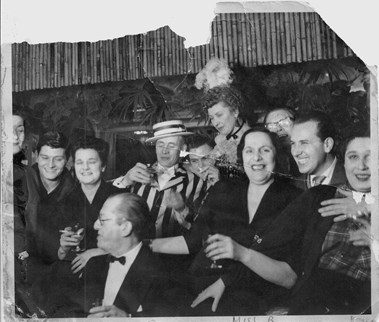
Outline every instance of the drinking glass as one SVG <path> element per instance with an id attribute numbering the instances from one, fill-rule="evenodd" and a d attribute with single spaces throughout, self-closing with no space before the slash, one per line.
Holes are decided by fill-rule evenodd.
<path id="1" fill-rule="evenodd" d="M 210 265 L 205 267 L 207 269 L 215 270 L 220 269 L 224 268 L 223 267 L 222 265 L 218 264 L 216 260 L 211 260 L 211 261 Z M 206 248 L 209 244 L 210 244 L 209 239 L 212 235 L 213 234 L 207 234 L 203 239 L 203 247 L 204 253 Z"/>
<path id="2" fill-rule="evenodd" d="M 84 229 L 83 230 L 82 232 L 79 232 L 80 229 L 84 228 L 80 223 L 75 223 L 73 227 L 72 226 L 72 231 L 75 232 L 75 235 L 72 236 L 80 238 L 83 234 L 84 237 Z M 77 245 L 74 250 L 74 252 L 79 253 L 84 251 L 85 249 L 86 248 L 81 248 L 80 245 Z"/>
<path id="3" fill-rule="evenodd" d="M 147 164 L 147 171 L 149 172 L 150 176 L 150 185 L 153 187 L 159 187 L 158 180 L 158 175 L 156 166 L 149 164 Z"/>

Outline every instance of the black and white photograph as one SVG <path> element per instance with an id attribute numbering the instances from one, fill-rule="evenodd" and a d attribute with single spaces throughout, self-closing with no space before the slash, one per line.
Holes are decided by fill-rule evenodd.
<path id="1" fill-rule="evenodd" d="M 378 95 L 377 58 L 379 54 L 372 4 L 335 4 L 329 8 L 319 2 L 275 1 L 112 1 L 52 2 L 44 0 L 4 2 L 2 8 L 1 71 L 1 321 L 120 318 L 130 321 L 228 321 L 232 322 L 289 321 L 377 321 L 379 314 Z"/>

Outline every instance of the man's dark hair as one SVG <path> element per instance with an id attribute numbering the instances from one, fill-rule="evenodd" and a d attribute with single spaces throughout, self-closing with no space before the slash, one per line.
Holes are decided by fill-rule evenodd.
<path id="1" fill-rule="evenodd" d="M 67 146 L 68 142 L 66 137 L 61 132 L 55 131 L 49 131 L 45 133 L 39 138 L 39 140 L 36 149 L 38 153 L 39 154 L 42 147 L 44 146 L 48 146 L 51 148 L 56 149 L 61 148 L 65 150 L 65 155 L 67 159 L 68 157 L 68 151 Z"/>
<path id="2" fill-rule="evenodd" d="M 334 124 L 332 120 L 326 113 L 319 111 L 312 111 L 302 114 L 300 114 L 295 121 L 294 124 L 302 124 L 308 122 L 315 122 L 317 125 L 317 135 L 323 142 L 326 138 L 331 137 L 334 141 L 336 138 L 336 132 Z"/>
<path id="3" fill-rule="evenodd" d="M 77 150 L 82 149 L 91 149 L 95 150 L 98 154 L 102 164 L 102 166 L 106 166 L 108 158 L 109 150 L 109 144 L 103 140 L 102 139 L 91 136 L 87 136 L 80 139 L 74 142 L 71 151 L 71 155 L 74 162 L 75 162 L 75 155 Z"/>
<path id="4" fill-rule="evenodd" d="M 191 136 L 188 138 L 187 139 L 188 150 L 191 149 L 195 149 L 205 144 L 209 146 L 213 149 L 215 145 L 215 143 L 213 139 L 208 136 L 201 134 L 195 134 L 197 135 Z"/>
<path id="5" fill-rule="evenodd" d="M 146 202 L 143 198 L 136 194 L 132 193 L 123 193 L 119 194 L 114 194 L 108 198 L 121 198 L 117 204 L 116 209 L 120 219 L 124 218 L 125 219 L 132 223 L 132 230 L 139 240 L 141 240 L 147 237 L 147 233 L 150 228 L 150 213 L 149 208 Z"/>
<path id="6" fill-rule="evenodd" d="M 279 161 L 281 157 L 282 159 L 282 150 L 279 137 L 276 133 L 268 131 L 266 128 L 261 125 L 258 125 L 246 131 L 242 136 L 237 148 L 237 156 L 238 162 L 239 164 L 243 164 L 242 152 L 245 146 L 245 139 L 248 134 L 253 133 L 259 132 L 267 134 L 270 138 L 272 142 L 275 149 L 275 153 L 276 155 L 275 159 L 276 163 L 276 169 L 274 169 L 278 172 L 282 172 L 284 170 L 277 167 L 279 167 Z"/>
<path id="7" fill-rule="evenodd" d="M 370 138 L 370 130 L 365 128 L 364 128 L 357 130 L 344 139 L 339 147 L 340 155 L 342 159 L 343 161 L 344 159 L 347 148 L 351 141 L 352 141 L 357 138 Z"/>
<path id="8" fill-rule="evenodd" d="M 241 112 L 242 104 L 243 106 L 243 101 L 241 93 L 236 89 L 232 87 L 221 86 L 215 87 L 210 89 L 206 94 L 203 101 L 203 108 L 207 110 L 208 109 L 221 102 L 225 103 L 230 108 L 232 112 L 237 111 Z"/>

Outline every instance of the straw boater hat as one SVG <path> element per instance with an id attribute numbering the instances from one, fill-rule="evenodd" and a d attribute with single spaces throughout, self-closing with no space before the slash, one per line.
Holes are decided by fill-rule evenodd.
<path id="1" fill-rule="evenodd" d="M 187 136 L 195 134 L 191 132 L 187 132 L 187 131 L 182 121 L 178 120 L 173 120 L 171 121 L 167 121 L 158 123 L 154 125 L 153 124 L 154 137 L 150 138 L 145 141 L 147 143 L 152 143 L 158 140 L 159 139 L 174 136 Z"/>

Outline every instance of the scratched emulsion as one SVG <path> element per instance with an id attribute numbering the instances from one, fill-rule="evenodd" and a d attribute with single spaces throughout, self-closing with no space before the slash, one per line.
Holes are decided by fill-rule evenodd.
<path id="1" fill-rule="evenodd" d="M 11 59 L 10 46 L 3 45 L 1 52 L 1 128 L 2 135 L 1 146 L 1 223 L 2 234 L 1 249 L 1 259 L 2 269 L 1 273 L 2 297 L 2 316 L 9 320 L 14 320 L 14 280 L 13 275 L 14 265 L 13 261 L 14 257 L 13 250 L 13 206 L 12 202 L 13 198 L 12 187 L 13 178 L 12 173 L 12 125 L 11 120 L 12 94 L 12 90 Z M 372 158 L 377 166 L 372 167 L 372 193 L 376 198 L 374 212 L 372 215 L 372 235 L 374 239 L 374 255 L 372 259 L 372 313 L 371 317 L 350 317 L 350 321 L 373 321 L 378 317 L 379 307 L 379 267 L 378 262 L 379 252 L 378 239 L 379 233 L 378 204 L 379 170 L 377 165 L 379 161 L 378 146 L 378 131 L 377 76 L 377 70 L 373 67 L 369 67 L 371 72 L 370 85 L 371 122 L 372 144 Z M 252 321 L 280 321 L 280 317 L 223 317 L 223 321 L 243 322 Z M 194 72 L 195 57 L 190 49 L 185 49 L 184 51 L 187 58 L 187 70 L 182 76 L 182 81 L 178 86 L 185 82 L 189 74 Z M 156 89 L 166 99 L 165 95 L 156 84 L 157 80 L 151 76 L 145 66 L 141 65 L 140 67 L 144 72 L 145 77 L 149 79 Z M 239 7 L 240 12 L 250 13 L 252 6 L 242 2 L 233 4 Z M 333 321 L 343 321 L 343 317 L 332 317 Z M 221 319 L 208 317 L 206 321 L 218 321 Z M 161 318 L 155 319 L 146 319 L 146 321 L 165 321 Z M 219 5 L 217 8 L 219 14 L 223 11 L 223 7 Z M 184 48 L 184 37 L 178 47 Z M 304 321 L 311 321 L 310 316 L 308 319 L 304 318 Z M 292 321 L 302 319 L 300 318 L 290 319 Z M 267 2 L 266 9 L 270 6 Z M 320 321 L 317 318 L 311 320 Z M 249 23 L 255 23 L 250 20 Z M 191 318 L 192 321 L 197 318 Z"/>

